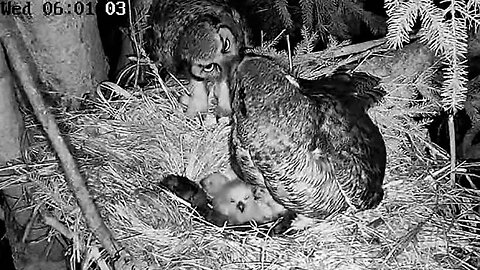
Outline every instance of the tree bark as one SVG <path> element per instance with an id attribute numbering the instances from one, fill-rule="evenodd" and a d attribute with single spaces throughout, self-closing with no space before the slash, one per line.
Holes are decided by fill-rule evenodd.
<path id="1" fill-rule="evenodd" d="M 99 83 L 107 78 L 108 65 L 103 51 L 97 25 L 96 16 L 84 13 L 83 15 L 69 14 L 47 16 L 43 14 L 42 8 L 45 1 L 37 1 L 19 0 L 18 3 L 24 6 L 27 2 L 31 3 L 32 16 L 15 16 L 14 19 L 31 56 L 33 62 L 37 68 L 40 81 L 45 84 L 51 89 L 55 96 L 59 96 L 67 107 L 77 108 L 83 95 L 92 92 Z M 58 2 L 65 6 L 69 4 L 73 7 L 75 2 L 70 0 L 48 2 L 52 4 Z M 90 1 L 94 7 L 97 1 Z"/>
<path id="2" fill-rule="evenodd" d="M 0 46 L 0 128 L 0 164 L 5 164 L 14 159 L 19 158 L 21 154 L 20 145 L 21 136 L 23 129 L 23 120 L 19 110 L 13 85 L 13 79 L 9 69 L 8 68 L 3 47 Z"/>
<path id="3" fill-rule="evenodd" d="M 66 269 L 63 247 L 59 245 L 55 240 L 50 243 L 45 240 L 50 230 L 37 220 L 33 210 L 24 210 L 31 209 L 28 201 L 28 196 L 25 196 L 26 186 L 18 185 L 7 186 L 3 191 L 4 197 L 2 208 L 5 210 L 5 216 L 6 234 L 12 248 L 14 262 L 16 269 L 48 269 L 55 270 Z M 6 54 L 2 46 L 0 46 L 0 128 L 0 162 L 0 166 L 4 166 L 8 163 L 17 162 L 21 157 L 21 149 L 23 126 L 23 121 L 16 98 L 13 77 L 7 64 L 6 58 Z M 24 236 L 25 230 L 30 225 L 28 235 Z M 3 174 L 9 174 L 8 170 L 4 170 Z M 36 241 L 36 239 L 44 239 L 40 241 Z"/>
<path id="4" fill-rule="evenodd" d="M 4 16 L 0 18 L 0 42 L 10 30 L 20 39 L 25 50 L 21 52 L 27 64 L 37 71 L 35 80 L 45 86 L 43 94 L 59 99 L 65 107 L 78 108 L 80 100 L 84 94 L 92 92 L 96 89 L 96 85 L 107 77 L 107 65 L 100 41 L 95 15 L 79 15 L 67 14 L 55 16 L 45 16 L 42 11 L 42 6 L 46 1 L 32 1 L 20 0 L 14 2 L 23 5 L 31 3 L 32 16 Z M 51 228 L 43 223 L 37 212 L 32 209 L 30 200 L 31 186 L 27 184 L 20 184 L 7 187 L 2 190 L 4 198 L 2 207 L 5 211 L 5 219 L 8 238 L 12 247 L 15 265 L 17 269 L 67 269 L 64 253 L 64 248 L 56 238 L 47 238 Z M 4 52 L 2 47 L 0 54 L 0 127 L 0 166 L 4 166 L 8 162 L 21 158 L 21 142 L 23 122 L 16 101 L 13 78 L 18 78 L 18 74 L 13 74 L 5 61 L 8 51 Z M 63 0 L 62 4 L 74 4 L 74 2 Z M 92 1 L 93 7 L 97 1 Z"/>

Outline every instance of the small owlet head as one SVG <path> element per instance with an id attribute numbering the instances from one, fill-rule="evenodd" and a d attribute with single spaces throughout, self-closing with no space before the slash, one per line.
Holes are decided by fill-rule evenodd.
<path id="1" fill-rule="evenodd" d="M 229 182 L 219 191 L 214 199 L 213 204 L 215 209 L 223 214 L 229 215 L 237 213 L 244 213 L 254 202 L 254 196 L 251 187 L 245 183 L 239 180 L 234 180 L 236 181 Z"/>
<path id="2" fill-rule="evenodd" d="M 220 173 L 213 173 L 201 180 L 200 183 L 202 187 L 207 193 L 209 195 L 213 197 L 216 194 L 221 190 L 226 183 L 227 183 L 228 179 L 227 177 Z"/>

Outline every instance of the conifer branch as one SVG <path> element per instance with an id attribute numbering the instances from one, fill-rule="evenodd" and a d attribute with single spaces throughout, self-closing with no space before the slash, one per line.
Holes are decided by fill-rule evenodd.
<path id="1" fill-rule="evenodd" d="M 315 0 L 300 0 L 299 3 L 301 9 L 302 15 L 303 27 L 307 29 L 308 31 L 312 31 L 313 29 L 314 15 L 314 10 L 316 9 L 315 4 Z"/>
<path id="2" fill-rule="evenodd" d="M 328 35 L 332 35 L 342 40 L 352 38 L 351 28 L 358 26 L 355 24 L 364 23 L 374 35 L 385 33 L 386 27 L 384 18 L 373 13 L 365 10 L 358 0 L 300 0 L 295 4 L 288 5 L 289 0 L 252 0 L 253 6 L 260 7 L 264 10 L 267 6 L 271 7 L 276 15 L 267 18 L 263 18 L 263 23 L 271 28 L 292 30 L 299 22 L 311 33 L 317 33 L 319 39 L 326 42 Z M 301 22 L 293 20 L 299 20 L 301 17 Z"/>
<path id="3" fill-rule="evenodd" d="M 298 55 L 310 53 L 314 50 L 315 43 L 318 38 L 318 34 L 316 33 L 311 34 L 305 26 L 303 26 L 301 30 L 302 39 L 301 41 L 296 47 L 294 51 L 294 55 Z"/>
<path id="4" fill-rule="evenodd" d="M 287 8 L 288 6 L 288 0 L 275 0 L 273 2 L 275 10 L 277 11 L 283 23 L 285 28 L 290 29 L 293 27 L 293 22 L 290 14 Z"/>
<path id="5" fill-rule="evenodd" d="M 461 15 L 465 8 L 465 3 L 462 1 L 452 0 L 447 12 L 452 16 L 447 22 L 447 26 L 449 38 L 447 39 L 446 50 L 444 54 L 444 62 L 446 65 L 444 77 L 445 77 L 442 93 L 443 100 L 442 101 L 445 110 L 455 112 L 461 109 L 466 99 L 467 88 L 466 87 L 467 79 L 466 62 L 467 46 L 468 32 L 467 34 L 466 19 Z"/>
<path id="6" fill-rule="evenodd" d="M 416 1 L 412 1 L 397 3 L 399 1 L 385 0 L 386 5 L 395 9 L 393 10 L 388 10 L 389 18 L 387 21 L 388 27 L 387 38 L 389 46 L 393 48 L 401 48 L 405 42 L 409 42 L 409 32 L 411 31 L 419 12 L 419 8 Z"/>
<path id="7" fill-rule="evenodd" d="M 343 10 L 342 13 L 351 15 L 357 20 L 365 23 L 368 28 L 375 34 L 381 33 L 385 32 L 386 28 L 385 21 L 381 17 L 371 12 L 364 10 L 362 6 L 358 2 L 350 0 L 345 0 L 341 1 L 340 5 Z"/>
<path id="8" fill-rule="evenodd" d="M 421 3 L 420 13 L 420 17 L 422 24 L 422 29 L 420 32 L 420 38 L 421 42 L 427 45 L 432 50 L 436 53 L 439 54 L 444 53 L 446 44 L 448 44 L 447 40 L 449 36 L 448 35 L 448 30 L 444 22 L 443 11 L 437 7 L 432 4 L 431 0 L 422 0 Z"/>
<path id="9" fill-rule="evenodd" d="M 480 0 L 469 0 L 466 5 L 466 9 L 467 11 L 465 15 L 467 19 L 468 26 L 474 30 L 475 31 L 479 31 L 480 25 Z"/>

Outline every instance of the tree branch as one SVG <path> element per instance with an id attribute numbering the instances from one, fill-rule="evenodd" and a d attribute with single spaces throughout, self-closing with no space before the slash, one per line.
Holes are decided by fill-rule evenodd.
<path id="1" fill-rule="evenodd" d="M 132 262 L 127 251 L 123 250 L 115 240 L 112 234 L 106 226 L 95 204 L 88 191 L 85 180 L 82 176 L 73 157 L 60 133 L 59 129 L 54 117 L 49 111 L 38 88 L 38 85 L 35 79 L 35 68 L 27 62 L 28 51 L 22 41 L 14 34 L 19 32 L 17 27 L 11 18 L 5 18 L 0 21 L 0 27 L 4 30 L 0 32 L 0 42 L 4 45 L 7 56 L 13 72 L 17 75 L 19 84 L 27 96 L 37 118 L 40 122 L 58 156 L 66 177 L 68 183 L 76 198 L 77 202 L 81 209 L 88 226 L 96 236 L 101 244 L 105 248 L 112 258 L 120 257 L 115 263 L 118 269 L 134 269 L 130 266 Z"/>

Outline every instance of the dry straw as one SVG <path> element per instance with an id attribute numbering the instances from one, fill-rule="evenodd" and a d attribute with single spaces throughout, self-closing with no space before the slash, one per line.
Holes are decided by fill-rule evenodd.
<path id="1" fill-rule="evenodd" d="M 479 192 L 458 187 L 450 189 L 447 179 L 449 163 L 443 151 L 429 142 L 424 131 L 410 128 L 403 119 L 389 119 L 385 111 L 390 110 L 393 103 L 387 97 L 384 103 L 372 109 L 370 113 L 380 127 L 386 141 L 388 152 L 388 162 L 385 180 L 386 197 L 378 208 L 360 213 L 345 213 L 330 220 L 320 221 L 313 227 L 290 236 L 267 237 L 253 228 L 251 232 L 242 233 L 214 226 L 201 219 L 181 200 L 159 188 L 158 181 L 167 173 L 177 173 L 196 181 L 211 173 L 227 169 L 228 163 L 229 124 L 225 122 L 209 124 L 187 119 L 176 101 L 181 90 L 175 83 L 168 84 L 162 83 L 113 101 L 104 100 L 94 105 L 90 112 L 64 114 L 58 119 L 84 174 L 88 179 L 88 186 L 107 224 L 121 244 L 143 263 L 139 269 L 397 269 L 474 269 L 478 268 L 480 219 L 478 215 Z M 31 162 L 25 166 L 17 166 L 18 175 L 10 177 L 3 186 L 19 184 L 32 188 L 32 207 L 41 205 L 46 222 L 55 228 L 50 237 L 65 237 L 70 239 L 72 262 L 82 260 L 85 268 L 96 260 L 98 268 L 106 269 L 107 265 L 99 246 L 87 229 L 80 211 L 67 185 L 54 155 L 33 120 L 29 119 L 31 125 L 27 127 L 34 140 L 26 155 Z M 473 164 L 459 166 L 459 171 Z"/>

